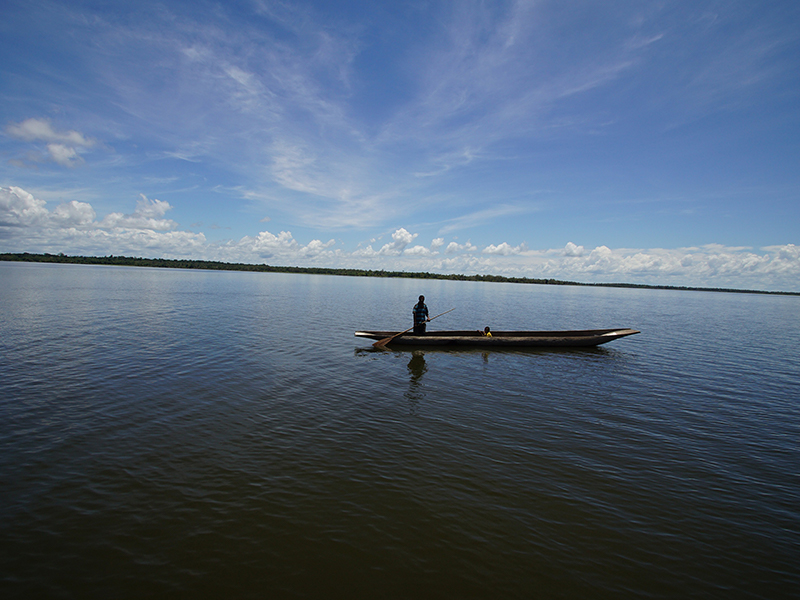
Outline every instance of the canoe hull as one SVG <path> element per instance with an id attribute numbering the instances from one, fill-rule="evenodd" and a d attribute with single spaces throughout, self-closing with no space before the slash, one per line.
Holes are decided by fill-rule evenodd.
<path id="1" fill-rule="evenodd" d="M 639 331 L 628 328 L 612 329 L 564 331 L 502 331 L 492 332 L 492 337 L 486 337 L 476 331 L 440 331 L 428 332 L 424 335 L 404 334 L 394 338 L 388 345 L 429 346 L 460 346 L 493 348 L 514 347 L 589 347 L 601 345 L 619 338 L 639 333 Z M 376 340 L 381 340 L 394 335 L 398 332 L 388 331 L 357 331 L 354 336 Z"/>

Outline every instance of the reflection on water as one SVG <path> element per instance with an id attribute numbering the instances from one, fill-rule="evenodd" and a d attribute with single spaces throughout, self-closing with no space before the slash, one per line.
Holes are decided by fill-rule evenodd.
<path id="1" fill-rule="evenodd" d="M 422 377 L 427 371 L 427 366 L 423 351 L 415 350 L 412 354 L 407 366 L 408 371 L 410 375 L 410 381 L 408 390 L 405 395 L 410 404 L 410 413 L 415 415 L 418 404 L 424 397 L 424 390 L 421 381 Z"/>

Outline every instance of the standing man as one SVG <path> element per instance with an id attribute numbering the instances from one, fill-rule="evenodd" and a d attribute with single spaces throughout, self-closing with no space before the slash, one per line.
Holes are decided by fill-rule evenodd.
<path id="1" fill-rule="evenodd" d="M 412 332 L 416 335 L 424 334 L 426 330 L 426 324 L 429 320 L 429 316 L 428 309 L 424 302 L 425 299 L 423 295 L 419 295 L 419 302 L 414 306 L 412 310 L 414 327 Z"/>

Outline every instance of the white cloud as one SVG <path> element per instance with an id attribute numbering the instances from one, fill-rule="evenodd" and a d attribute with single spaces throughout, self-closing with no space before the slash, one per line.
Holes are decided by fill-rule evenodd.
<path id="1" fill-rule="evenodd" d="M 778 261 L 790 264 L 796 261 L 800 261 L 800 247 L 793 244 L 789 244 L 781 246 L 770 246 L 761 249 L 775 254 L 775 260 Z"/>
<path id="2" fill-rule="evenodd" d="M 564 256 L 572 256 L 577 257 L 583 255 L 585 250 L 583 246 L 578 246 L 572 242 L 568 242 L 564 249 Z"/>
<path id="3" fill-rule="evenodd" d="M 13 186 L 9 188 L 0 188 L 0 226 L 38 226 L 48 218 L 49 213 L 45 207 L 45 201 L 36 198 L 31 194 L 21 188 Z"/>
<path id="4" fill-rule="evenodd" d="M 430 256 L 434 254 L 428 247 L 417 245 L 410 248 L 405 249 L 404 254 L 411 256 L 415 255 L 418 256 Z"/>
<path id="5" fill-rule="evenodd" d="M 69 147 L 62 144 L 52 143 L 47 145 L 47 149 L 53 161 L 62 166 L 71 167 L 75 166 L 75 164 L 82 161 L 82 160 L 77 151 L 74 147 Z"/>
<path id="6" fill-rule="evenodd" d="M 320 240 L 315 239 L 310 242 L 304 247 L 301 248 L 300 255 L 307 258 L 320 256 L 324 254 L 326 250 L 335 244 L 334 238 L 325 243 Z"/>
<path id="7" fill-rule="evenodd" d="M 514 247 L 505 242 L 498 245 L 491 244 L 482 251 L 485 254 L 506 256 L 523 252 L 527 248 L 524 244 Z"/>
<path id="8" fill-rule="evenodd" d="M 20 140 L 31 142 L 41 141 L 49 143 L 56 143 L 74 147 L 91 147 L 95 142 L 76 131 L 57 132 L 47 120 L 31 118 L 19 123 L 12 123 L 7 126 L 6 131 L 10 136 Z"/>
<path id="9" fill-rule="evenodd" d="M 303 245 L 286 230 L 275 234 L 268 231 L 225 242 L 210 242 L 201 234 L 175 230 L 178 224 L 163 218 L 170 207 L 168 203 L 142 197 L 131 215 L 112 213 L 98 222 L 92 205 L 74 200 L 60 203 L 51 211 L 46 208 L 46 202 L 18 187 L 0 188 L 0 252 L 42 252 L 97 255 L 118 254 L 171 258 L 189 258 L 235 262 L 258 263 L 268 260 L 270 264 L 499 275 L 596 283 L 619 282 L 687 286 L 800 291 L 800 247 L 793 244 L 767 246 L 758 250 L 713 244 L 697 247 L 670 249 L 657 248 L 639 249 L 611 248 L 602 244 L 589 251 L 570 242 L 564 248 L 531 250 L 524 244 L 513 246 L 506 242 L 487 245 L 481 253 L 470 241 L 462 244 L 439 237 L 432 239 L 429 246 L 410 244 L 420 236 L 403 228 L 395 229 L 391 241 L 376 251 L 371 245 L 351 251 L 334 249 L 335 240 L 323 241 L 315 239 Z M 447 248 L 442 256 L 438 250 Z"/>
<path id="10" fill-rule="evenodd" d="M 396 256 L 401 254 L 405 249 L 419 234 L 412 234 L 403 228 L 399 228 L 392 235 L 392 242 L 384 245 L 377 254 L 389 256 Z"/>
<path id="11" fill-rule="evenodd" d="M 368 246 L 362 248 L 358 248 L 352 252 L 351 256 L 357 259 L 364 259 L 377 257 L 378 253 L 373 249 L 371 245 L 366 245 Z"/>
<path id="12" fill-rule="evenodd" d="M 464 244 L 459 244 L 454 241 L 448 244 L 445 250 L 445 254 L 451 254 L 459 252 L 474 252 L 479 249 L 469 241 Z"/>
<path id="13" fill-rule="evenodd" d="M 96 213 L 90 204 L 73 200 L 61 204 L 56 207 L 52 213 L 53 220 L 57 222 L 63 227 L 78 227 L 91 225 L 96 217 Z"/>
<path id="14" fill-rule="evenodd" d="M 242 251 L 248 251 L 262 258 L 270 258 L 296 252 L 299 248 L 299 244 L 294 240 L 290 232 L 282 231 L 277 236 L 267 231 L 262 231 L 254 238 L 247 236 L 234 245 L 227 245 L 228 249 L 237 247 Z"/>
<path id="15" fill-rule="evenodd" d="M 11 123 L 6 128 L 6 132 L 10 137 L 22 141 L 35 143 L 42 142 L 46 144 L 46 150 L 51 160 L 62 166 L 73 167 L 84 161 L 79 154 L 79 149 L 85 149 L 94 145 L 95 141 L 74 130 L 63 132 L 56 131 L 48 120 L 31 118 L 19 123 Z M 28 162 L 38 162 L 42 159 L 34 153 L 29 153 L 27 157 Z M 21 161 L 16 161 L 16 164 L 25 164 Z"/>
<path id="16" fill-rule="evenodd" d="M 402 252 L 407 255 L 426 256 L 434 256 L 438 254 L 439 249 L 443 246 L 445 242 L 444 238 L 434 238 L 431 242 L 430 247 L 426 247 L 421 245 L 417 245 L 410 248 L 407 248 Z"/>
<path id="17" fill-rule="evenodd" d="M 762 253 L 757 253 L 748 248 L 710 244 L 700 247 L 669 249 L 612 249 L 605 246 L 598 246 L 587 255 L 568 257 L 566 261 L 556 256 L 548 256 L 535 261 L 538 270 L 543 276 L 582 281 L 609 282 L 624 282 L 705 287 L 740 287 L 746 289 L 778 289 L 793 291 L 798 289 L 800 281 L 800 253 L 794 244 L 761 248 Z"/>
<path id="18" fill-rule="evenodd" d="M 59 204 L 53 211 L 49 211 L 44 200 L 38 199 L 28 192 L 18 187 L 7 188 L 0 187 L 0 226 L 14 226 L 30 228 L 43 228 L 60 229 L 77 227 L 103 229 L 134 229 L 160 231 L 173 229 L 178 226 L 174 221 L 160 218 L 171 208 L 169 203 L 157 200 L 151 200 L 142 194 L 133 214 L 111 213 L 99 222 L 95 221 L 96 214 L 91 204 L 73 200 Z"/>
<path id="19" fill-rule="evenodd" d="M 353 252 L 353 256 L 361 258 L 374 257 L 380 256 L 387 257 L 394 257 L 399 256 L 405 252 L 407 247 L 419 234 L 412 234 L 404 228 L 398 228 L 392 235 L 392 242 L 385 244 L 377 251 L 373 249 L 371 244 L 363 248 L 360 248 Z M 412 254 L 418 253 L 416 249 Z"/>
<path id="20" fill-rule="evenodd" d="M 177 227 L 177 223 L 168 219 L 160 219 L 171 207 L 168 202 L 155 199 L 151 200 L 141 193 L 141 198 L 137 203 L 136 209 L 132 214 L 110 213 L 97 226 L 104 228 L 117 228 L 163 230 L 170 230 Z"/>

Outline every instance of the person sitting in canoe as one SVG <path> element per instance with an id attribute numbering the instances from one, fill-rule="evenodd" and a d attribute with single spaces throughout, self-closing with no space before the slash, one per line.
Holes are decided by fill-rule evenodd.
<path id="1" fill-rule="evenodd" d="M 413 334 L 418 335 L 426 334 L 426 324 L 430 319 L 428 309 L 424 302 L 425 299 L 423 295 L 419 295 L 419 302 L 413 307 L 412 312 L 414 325 L 413 330 Z"/>
<path id="2" fill-rule="evenodd" d="M 488 327 L 487 325 L 482 332 L 479 329 L 479 333 L 484 336 L 487 337 L 492 337 L 492 336 L 489 325 Z"/>

